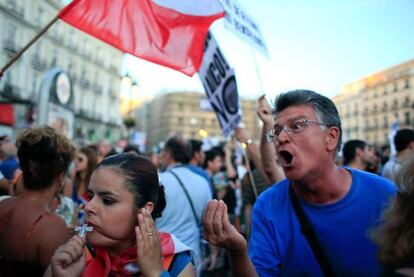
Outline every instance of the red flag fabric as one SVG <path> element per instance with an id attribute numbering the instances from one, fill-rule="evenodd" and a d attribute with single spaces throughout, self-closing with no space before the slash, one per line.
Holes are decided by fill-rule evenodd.
<path id="1" fill-rule="evenodd" d="M 61 19 L 71 25 L 91 35 L 100 39 L 122 51 L 158 64 L 172 68 L 190 76 L 197 72 L 201 65 L 206 35 L 210 25 L 217 19 L 224 16 L 224 10 L 218 0 L 74 0 L 58 14 Z"/>

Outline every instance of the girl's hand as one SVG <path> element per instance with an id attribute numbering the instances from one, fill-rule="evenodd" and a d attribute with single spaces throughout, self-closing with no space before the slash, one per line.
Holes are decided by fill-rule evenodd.
<path id="1" fill-rule="evenodd" d="M 66 243 L 57 248 L 54 254 L 51 259 L 51 263 L 48 268 L 46 272 L 45 276 L 62 277 L 66 277 L 79 276 L 83 273 L 86 263 L 86 258 L 85 253 L 83 250 L 85 244 L 85 240 L 77 235 L 75 235 Z M 51 273 L 53 275 L 48 275 Z"/>
<path id="2" fill-rule="evenodd" d="M 152 218 L 150 213 L 143 207 L 138 215 L 138 226 L 135 228 L 137 244 L 137 253 L 138 265 L 140 269 L 142 274 L 147 277 L 159 277 L 161 272 L 163 271 L 161 249 L 161 245 L 159 235 Z"/>

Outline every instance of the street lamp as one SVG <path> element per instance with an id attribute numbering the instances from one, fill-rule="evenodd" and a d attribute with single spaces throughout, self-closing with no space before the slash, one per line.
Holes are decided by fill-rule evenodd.
<path id="1" fill-rule="evenodd" d="M 125 97 L 127 102 L 126 105 L 127 109 L 126 110 L 126 114 L 129 115 L 131 114 L 133 107 L 133 96 L 137 94 L 139 89 L 138 82 L 132 79 L 132 77 L 127 73 L 126 75 L 122 77 L 122 86 L 125 92 L 124 97 Z"/>

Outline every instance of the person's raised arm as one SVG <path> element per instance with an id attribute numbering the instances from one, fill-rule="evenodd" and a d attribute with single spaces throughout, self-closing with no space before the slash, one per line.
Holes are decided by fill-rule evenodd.
<path id="1" fill-rule="evenodd" d="M 224 161 L 227 173 L 227 178 L 231 179 L 236 178 L 237 174 L 237 172 L 232 162 L 232 150 L 231 143 L 229 140 L 224 147 L 224 152 L 225 154 Z"/>
<path id="2" fill-rule="evenodd" d="M 264 95 L 258 99 L 258 108 L 257 113 L 259 117 L 263 124 L 261 137 L 260 142 L 260 150 L 263 169 L 271 184 L 272 183 L 276 183 L 284 178 L 284 174 L 282 168 L 278 165 L 277 160 L 277 155 L 272 136 L 273 135 L 274 121 L 270 106 L 267 101 Z"/>
<path id="3" fill-rule="evenodd" d="M 267 184 L 271 183 L 262 165 L 262 164 L 259 145 L 250 139 L 250 135 L 246 129 L 241 127 L 237 127 L 235 131 L 235 136 L 237 140 L 241 143 L 244 143 L 246 146 L 246 150 L 248 158 L 252 160 L 256 168 L 264 178 L 264 182 Z M 244 176 L 240 176 L 241 179 Z"/>
<path id="4" fill-rule="evenodd" d="M 205 212 L 203 221 L 205 238 L 213 245 L 227 249 L 230 257 L 232 268 L 233 276 L 240 277 L 251 277 L 258 276 L 254 267 L 248 256 L 247 247 L 247 243 L 244 238 L 229 221 L 227 210 L 227 207 L 223 201 L 213 200 L 209 202 Z"/>

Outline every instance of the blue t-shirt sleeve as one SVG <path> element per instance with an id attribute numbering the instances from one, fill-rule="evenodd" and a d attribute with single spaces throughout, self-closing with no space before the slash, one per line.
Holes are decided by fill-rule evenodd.
<path id="1" fill-rule="evenodd" d="M 252 222 L 252 230 L 249 248 L 249 255 L 254 266 L 259 276 L 279 276 L 279 268 L 281 265 L 281 256 L 277 248 L 277 236 L 274 229 L 268 226 L 272 226 L 267 221 L 265 215 L 266 210 L 263 201 L 257 201 L 253 209 Z"/>
<path id="2" fill-rule="evenodd" d="M 174 277 L 179 275 L 190 262 L 192 262 L 192 258 L 190 252 L 188 251 L 184 251 L 186 252 L 182 252 L 175 255 L 168 271 L 171 277 Z"/>

